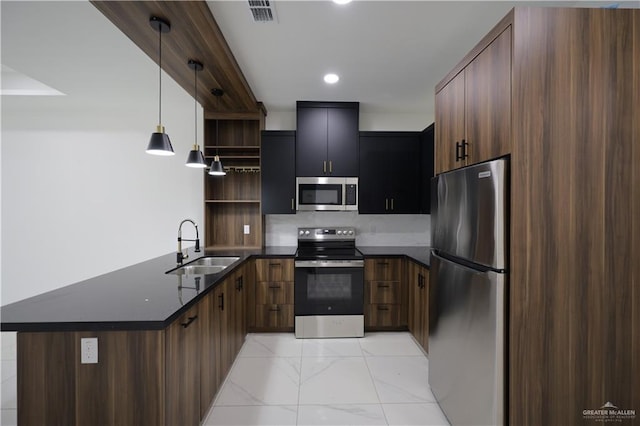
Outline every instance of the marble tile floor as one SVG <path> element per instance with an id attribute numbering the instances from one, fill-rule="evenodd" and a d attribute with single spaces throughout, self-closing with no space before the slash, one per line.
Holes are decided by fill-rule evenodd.
<path id="1" fill-rule="evenodd" d="M 367 333 L 363 339 L 295 339 L 292 333 L 270 334 L 249 334 L 203 425 L 400 425 L 449 425 L 437 404 L 428 384 L 428 360 L 408 332 L 394 333 Z"/>
<path id="2" fill-rule="evenodd" d="M 435 400 L 428 384 L 428 361 L 408 332 L 394 333 L 368 333 L 361 339 L 295 339 L 293 333 L 249 334 L 203 425 L 280 425 L 449 425 Z M 1 337 L 1 411 L 0 426 L 17 426 L 16 369 L 16 348 L 15 333 L 2 332 Z"/>

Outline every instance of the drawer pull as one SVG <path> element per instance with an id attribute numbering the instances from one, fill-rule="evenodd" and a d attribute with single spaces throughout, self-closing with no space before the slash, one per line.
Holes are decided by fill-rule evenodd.
<path id="1" fill-rule="evenodd" d="M 384 266 L 388 266 L 389 264 L 389 262 L 385 261 L 378 261 L 377 263 L 376 261 L 377 265 Z"/>
<path id="2" fill-rule="evenodd" d="M 242 276 L 236 279 L 236 285 L 235 287 L 237 291 L 241 292 L 244 286 L 243 283 L 243 278 Z"/>
<path id="3" fill-rule="evenodd" d="M 198 316 L 196 315 L 192 317 L 189 317 L 187 322 L 181 324 L 183 328 L 186 328 L 198 318 Z"/>
<path id="4" fill-rule="evenodd" d="M 378 307 L 377 305 L 377 310 L 382 311 L 388 311 L 389 309 L 389 307 L 384 305 L 379 305 Z"/>
<path id="5" fill-rule="evenodd" d="M 378 284 L 377 287 L 380 288 L 388 288 L 391 286 L 388 284 Z"/>
<path id="6" fill-rule="evenodd" d="M 269 310 L 272 312 L 280 312 L 281 308 L 278 306 L 274 307 L 271 307 Z"/>
<path id="7" fill-rule="evenodd" d="M 269 267 L 278 267 L 282 266 L 281 263 L 276 262 L 274 263 L 269 263 Z"/>
<path id="8" fill-rule="evenodd" d="M 269 287 L 267 288 L 272 289 L 279 289 L 282 287 L 279 285 L 269 285 Z"/>

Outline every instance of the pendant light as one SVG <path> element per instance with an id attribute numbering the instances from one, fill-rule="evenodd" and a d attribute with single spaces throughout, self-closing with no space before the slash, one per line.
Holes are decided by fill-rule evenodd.
<path id="1" fill-rule="evenodd" d="M 194 96 L 195 106 L 194 110 L 195 120 L 195 136 L 193 148 L 189 153 L 187 158 L 186 165 L 187 167 L 198 168 L 206 168 L 206 163 L 202 152 L 197 142 L 197 72 L 203 70 L 203 64 L 197 61 L 193 60 L 188 60 L 188 66 L 194 70 Z"/>
<path id="2" fill-rule="evenodd" d="M 226 175 L 222 164 L 218 155 L 218 148 L 219 143 L 218 136 L 218 119 L 216 119 L 216 154 L 212 163 L 209 171 L 209 175 L 216 176 L 222 176 Z M 219 99 L 224 94 L 223 90 L 219 88 L 211 89 L 211 93 Z M 217 101 L 218 105 L 220 103 Z"/>
<path id="3" fill-rule="evenodd" d="M 172 147 L 169 137 L 165 132 L 161 122 L 161 110 L 162 88 L 161 84 L 162 64 L 162 33 L 166 33 L 170 32 L 171 27 L 169 22 L 158 17 L 152 16 L 149 21 L 150 26 L 159 33 L 159 118 L 156 132 L 152 133 L 146 152 L 154 155 L 169 156 L 175 154 Z"/>

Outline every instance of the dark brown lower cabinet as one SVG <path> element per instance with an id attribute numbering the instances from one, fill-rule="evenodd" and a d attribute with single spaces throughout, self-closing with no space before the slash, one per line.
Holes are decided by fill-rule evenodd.
<path id="1" fill-rule="evenodd" d="M 245 307 L 245 269 L 240 267 L 164 330 L 132 331 L 38 332 L 19 332 L 17 336 L 18 394 L 18 421 L 21 426 L 77 425 L 163 425 L 198 426 L 207 413 L 215 395 L 219 389 L 243 343 L 246 332 Z M 80 364 L 80 338 L 98 338 L 98 364 Z"/>
<path id="2" fill-rule="evenodd" d="M 369 329 L 385 329 L 389 328 L 391 329 L 400 328 L 402 324 L 401 313 L 401 309 L 400 305 L 394 304 L 365 304 L 365 326 Z"/>
<path id="3" fill-rule="evenodd" d="M 255 261 L 255 305 L 247 309 L 255 311 L 255 322 L 254 326 L 256 331 L 294 331 L 294 263 L 293 258 L 262 258 Z"/>
<path id="4" fill-rule="evenodd" d="M 364 304 L 365 326 L 366 330 L 407 330 L 407 318 L 408 296 L 406 283 L 403 277 L 404 260 L 400 258 L 365 258 L 364 275 L 365 279 L 364 288 Z"/>
<path id="5" fill-rule="evenodd" d="M 165 332 L 161 330 L 142 331 L 68 332 L 21 332 L 17 333 L 18 399 L 18 421 L 21 426 L 38 425 L 113 425 L 166 424 L 165 417 Z M 93 337 L 98 338 L 99 364 L 80 364 L 80 338 Z"/>
<path id="6" fill-rule="evenodd" d="M 430 289 L 429 282 L 429 270 L 411 261 L 407 265 L 407 271 L 409 290 L 409 308 L 408 323 L 410 331 L 418 343 L 422 346 L 425 351 L 428 351 L 429 313 L 429 305 L 430 301 L 429 294 Z"/>
<path id="7" fill-rule="evenodd" d="M 256 306 L 256 325 L 258 329 L 281 330 L 293 330 L 294 324 L 294 304 L 262 304 Z"/>
<path id="8" fill-rule="evenodd" d="M 166 346 L 166 389 L 165 404 L 166 420 L 165 425 L 198 425 L 200 420 L 200 341 L 201 337 L 200 330 L 200 324 L 201 320 L 198 316 L 200 305 L 198 304 L 182 315 L 165 330 Z"/>

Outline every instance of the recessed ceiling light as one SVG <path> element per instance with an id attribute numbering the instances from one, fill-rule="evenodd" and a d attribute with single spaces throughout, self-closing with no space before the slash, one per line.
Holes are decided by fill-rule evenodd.
<path id="1" fill-rule="evenodd" d="M 339 81 L 339 77 L 338 75 L 333 73 L 329 73 L 324 76 L 324 81 L 329 84 L 334 84 L 338 82 Z"/>
<path id="2" fill-rule="evenodd" d="M 340 5 L 344 5 L 349 3 L 353 0 L 333 0 L 333 2 Z"/>

